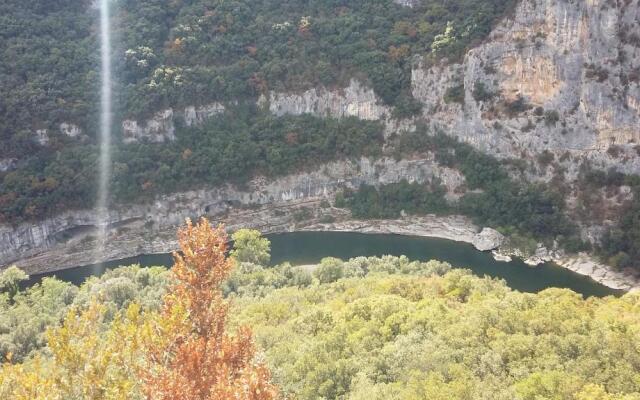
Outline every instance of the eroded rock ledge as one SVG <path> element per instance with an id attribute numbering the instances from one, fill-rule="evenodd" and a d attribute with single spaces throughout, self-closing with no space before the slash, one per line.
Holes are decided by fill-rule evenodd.
<path id="1" fill-rule="evenodd" d="M 348 220 L 339 222 L 314 224 L 298 229 L 304 231 L 324 231 L 391 234 L 439 238 L 462 242 L 471 243 L 478 251 L 489 251 L 500 247 L 505 242 L 505 237 L 492 228 L 479 228 L 466 217 L 457 215 L 440 217 L 432 215 L 417 217 L 409 217 L 397 220 Z"/>

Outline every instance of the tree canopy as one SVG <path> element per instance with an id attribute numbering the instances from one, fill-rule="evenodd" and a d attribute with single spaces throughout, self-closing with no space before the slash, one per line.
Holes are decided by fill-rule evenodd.
<path id="1" fill-rule="evenodd" d="M 116 269 L 77 288 L 51 279 L 36 288 L 17 293 L 15 304 L 4 304 L 5 310 L 57 310 L 59 317 L 43 323 L 49 327 L 43 344 L 33 349 L 25 359 L 5 352 L 0 374 L 0 397 L 9 399 L 82 398 L 86 399 L 207 398 L 221 381 L 228 391 L 216 392 L 215 398 L 274 398 L 276 385 L 281 397 L 305 399 L 488 399 L 635 400 L 640 398 L 640 294 L 631 292 L 620 297 L 586 298 L 566 289 L 548 289 L 532 295 L 511 290 L 500 280 L 478 277 L 439 261 L 419 262 L 402 257 L 358 258 L 346 261 L 329 257 L 313 268 L 285 264 L 272 267 L 244 262 L 232 271 L 232 263 L 225 256 L 225 235 L 203 222 L 181 230 L 182 253 L 173 272 L 135 267 Z"/>

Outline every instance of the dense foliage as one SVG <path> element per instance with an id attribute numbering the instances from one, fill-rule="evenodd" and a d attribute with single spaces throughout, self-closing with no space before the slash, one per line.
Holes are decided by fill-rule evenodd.
<path id="1" fill-rule="evenodd" d="M 582 169 L 579 183 L 584 194 L 581 199 L 583 208 L 593 209 L 598 207 L 590 204 L 589 194 L 612 189 L 619 191 L 620 186 L 628 186 L 631 190 L 631 199 L 624 203 L 616 224 L 606 231 L 597 250 L 604 260 L 610 265 L 620 268 L 637 267 L 637 261 L 640 257 L 640 176 L 634 175 L 626 175 L 615 170 L 603 171 L 593 169 L 588 167 Z"/>
<path id="2" fill-rule="evenodd" d="M 170 280 L 149 292 L 147 287 L 136 294 L 121 288 L 132 287 L 133 280 L 144 276 L 140 267 L 127 267 L 119 284 L 112 285 L 106 296 L 94 292 L 84 306 L 67 307 L 62 325 L 58 327 L 58 321 L 44 321 L 51 326 L 46 335 L 47 347 L 22 364 L 12 364 L 16 359 L 12 352 L 4 354 L 0 378 L 0 394 L 3 399 L 135 399 L 180 400 L 270 400 L 278 397 L 277 389 L 270 383 L 270 372 L 256 356 L 251 331 L 246 327 L 239 327 L 231 335 L 227 328 L 229 306 L 222 294 L 221 287 L 236 262 L 226 256 L 228 239 L 222 227 L 213 229 L 206 219 L 194 226 L 190 221 L 177 233 L 181 253 L 174 253 L 175 265 L 169 273 L 152 268 L 155 277 L 164 277 Z M 52 305 L 52 298 L 58 298 L 54 306 L 58 313 L 64 312 L 70 298 L 69 290 L 58 290 L 62 283 L 51 279 L 41 288 L 46 298 L 30 297 L 34 302 L 31 308 L 38 308 L 41 302 Z M 116 313 L 110 312 L 114 297 L 126 300 L 116 305 Z M 43 312 L 36 311 L 32 314 L 51 314 L 54 309 Z M 87 287 L 79 288 L 66 284 L 77 292 Z M 149 305 L 157 302 L 160 295 L 160 304 Z"/>
<path id="3" fill-rule="evenodd" d="M 60 319 L 48 321 L 47 346 L 19 364 L 17 357 L 2 365 L 0 372 L 0 396 L 10 398 L 143 398 L 144 386 L 136 377 L 150 352 L 149 345 L 158 350 L 169 341 L 179 338 L 168 355 L 154 358 L 164 369 L 197 331 L 191 331 L 198 318 L 184 319 L 184 307 L 194 307 L 190 313 L 208 320 L 208 310 L 226 310 L 218 305 L 229 302 L 230 327 L 251 326 L 263 357 L 273 374 L 272 379 L 284 396 L 302 399 L 490 399 L 633 400 L 640 398 L 640 295 L 585 299 L 566 289 L 548 289 L 535 295 L 512 291 L 501 281 L 477 277 L 438 261 L 413 262 L 404 257 L 356 258 L 346 262 L 329 257 L 313 268 L 287 265 L 268 267 L 240 261 L 224 285 L 225 300 L 192 279 L 225 270 L 198 269 L 195 257 L 211 260 L 215 252 L 223 248 L 221 243 L 203 247 L 202 240 L 193 239 L 185 249 L 184 270 L 176 280 L 166 281 L 173 274 L 156 268 L 149 274 L 137 266 L 118 269 L 77 288 L 51 279 L 41 286 L 16 295 L 31 298 L 30 306 L 21 305 L 22 312 L 36 315 L 52 309 Z M 254 248 L 261 255 L 261 238 L 245 231 L 245 241 L 237 250 L 248 257 Z M 94 294 L 82 307 L 65 306 L 81 293 Z M 192 356 L 173 371 L 186 371 L 204 359 Z M 174 286 L 165 300 L 157 293 L 169 284 Z M 11 305 L 3 293 L 3 307 L 10 312 L 20 301 Z M 165 381 L 153 386 L 159 391 L 172 386 Z M 182 349 L 195 356 L 192 345 L 185 345 Z M 217 278 L 201 282 L 219 282 Z M 196 389 L 196 383 L 184 389 Z"/>
<path id="4" fill-rule="evenodd" d="M 639 313 L 640 299 L 637 294 L 614 298 L 584 300 L 569 290 L 549 289 L 537 294 L 523 294 L 509 290 L 502 282 L 476 278 L 461 269 L 443 273 L 447 268 L 436 262 L 413 266 L 405 259 L 388 257 L 381 259 L 355 259 L 341 265 L 348 277 L 321 285 L 312 285 L 304 289 L 291 287 L 274 290 L 262 297 L 243 297 L 236 300 L 240 313 L 235 319 L 253 326 L 259 344 L 264 348 L 276 380 L 284 391 L 295 393 L 299 399 L 491 399 L 637 399 L 640 395 L 638 368 Z M 401 271 L 422 276 L 401 276 Z"/>
<path id="5" fill-rule="evenodd" d="M 93 32 L 95 20 L 88 10 L 92 1 L 86 0 L 26 0 L 22 1 L 1 1 L 0 6 L 0 113 L 0 156 L 7 157 L 35 156 L 44 151 L 34 141 L 35 131 L 39 129 L 58 130 L 58 124 L 65 122 L 74 122 L 90 129 L 95 125 L 99 95 L 97 63 L 98 56 L 96 39 Z M 54 139 L 53 148 L 64 145 L 64 138 L 60 135 Z"/>
<path id="6" fill-rule="evenodd" d="M 606 232 L 602 240 L 599 250 L 602 255 L 610 265 L 621 268 L 632 267 L 637 267 L 637 262 L 640 258 L 640 188 L 635 188 L 634 196 L 634 200 L 620 217 L 618 224 Z"/>
<path id="7" fill-rule="evenodd" d="M 436 59 L 444 57 L 459 58 L 467 47 L 485 37 L 495 22 L 513 2 L 509 0 L 488 0 L 419 1 L 414 8 L 403 7 L 390 0 L 309 2 L 300 0 L 283 3 L 270 0 L 240 0 L 212 3 L 201 0 L 175 2 L 149 0 L 141 2 L 121 2 L 122 31 L 134 33 L 123 37 L 127 60 L 122 73 L 128 78 L 124 92 L 128 111 L 138 114 L 155 110 L 161 107 L 194 101 L 225 100 L 257 95 L 267 90 L 298 90 L 320 85 L 345 84 L 350 77 L 357 76 L 366 80 L 388 105 L 408 105 L 411 60 L 414 55 L 428 55 Z"/>
<path id="8" fill-rule="evenodd" d="M 432 59 L 460 57 L 468 47 L 483 39 L 514 0 L 422 0 L 413 8 L 400 6 L 391 0 L 308 1 L 242 0 L 211 1 L 207 0 L 114 0 L 112 5 L 115 45 L 113 57 L 115 70 L 118 120 L 129 117 L 141 119 L 165 107 L 257 98 L 268 90 L 299 90 L 321 85 L 329 86 L 344 85 L 353 77 L 365 80 L 387 104 L 397 106 L 399 116 L 417 111 L 409 89 L 411 63 L 414 55 L 425 55 Z M 92 137 L 98 120 L 98 64 L 97 11 L 90 0 L 70 1 L 25 0 L 3 2 L 0 6 L 0 132 L 0 155 L 23 158 L 41 150 L 33 141 L 36 129 L 48 129 L 54 149 L 68 144 L 59 130 L 59 123 L 68 122 L 80 125 Z"/>
<path id="9" fill-rule="evenodd" d="M 237 107 L 199 127 L 178 127 L 177 141 L 170 145 L 141 143 L 114 147 L 113 152 L 113 173 L 111 179 L 111 190 L 114 202 L 123 202 L 148 199 L 156 194 L 197 188 L 206 185 L 217 185 L 227 182 L 242 183 L 257 173 L 272 177 L 307 169 L 327 161 L 364 155 L 373 156 L 380 154 L 382 146 L 382 125 L 376 122 L 361 121 L 354 118 L 334 119 L 313 117 L 309 115 L 278 117 L 259 112 L 254 108 Z M 39 218 L 70 208 L 89 208 L 94 204 L 97 150 L 94 145 L 67 148 L 31 159 L 24 167 L 0 176 L 0 221 L 17 222 Z"/>
<path id="10" fill-rule="evenodd" d="M 361 185 L 357 191 L 346 190 L 336 196 L 335 206 L 340 207 L 349 207 L 354 218 L 399 218 L 403 212 L 410 214 L 441 214 L 452 211 L 445 198 L 446 189 L 436 181 L 423 184 L 409 183 L 405 180 L 398 183 L 383 185 L 378 188 L 370 185 Z"/>

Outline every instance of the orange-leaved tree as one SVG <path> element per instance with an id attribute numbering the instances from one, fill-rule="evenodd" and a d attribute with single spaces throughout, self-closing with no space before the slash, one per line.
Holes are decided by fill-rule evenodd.
<path id="1" fill-rule="evenodd" d="M 205 399 L 223 400 L 228 399 L 267 400 L 277 398 L 277 390 L 270 382 L 270 374 L 266 366 L 257 361 L 251 333 L 248 328 L 240 328 L 235 335 L 227 334 L 226 329 L 228 303 L 223 297 L 220 286 L 228 276 L 233 266 L 233 261 L 226 256 L 227 237 L 222 226 L 213 229 L 209 221 L 203 218 L 195 226 L 187 219 L 187 226 L 179 230 L 178 237 L 181 253 L 174 253 L 175 263 L 173 269 L 174 281 L 164 298 L 164 307 L 160 315 L 147 324 L 146 331 L 145 368 L 139 372 L 144 383 L 144 394 L 150 399 L 192 400 Z"/>

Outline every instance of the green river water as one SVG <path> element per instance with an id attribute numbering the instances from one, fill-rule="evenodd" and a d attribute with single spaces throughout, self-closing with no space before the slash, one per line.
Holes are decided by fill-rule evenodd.
<path id="1" fill-rule="evenodd" d="M 551 287 L 568 288 L 585 296 L 597 296 L 616 295 L 622 292 L 613 290 L 590 279 L 550 263 L 533 268 L 516 259 L 510 262 L 500 262 L 495 260 L 489 252 L 480 252 L 469 244 L 441 239 L 382 234 L 367 234 L 336 232 L 296 232 L 282 234 L 268 235 L 272 248 L 272 265 L 287 261 L 295 265 L 318 263 L 324 257 L 335 257 L 347 259 L 359 256 L 406 255 L 409 259 L 426 261 L 433 259 L 449 262 L 455 267 L 469 268 L 477 276 L 487 276 L 503 279 L 511 288 L 525 292 L 536 292 Z M 36 282 L 44 276 L 55 276 L 60 279 L 77 284 L 82 283 L 88 276 L 101 274 L 106 269 L 124 265 L 139 264 L 143 266 L 161 265 L 166 266 L 172 265 L 172 258 L 170 254 L 140 255 L 139 256 L 105 263 L 101 265 L 81 266 L 53 273 L 32 277 L 31 283 Z"/>

